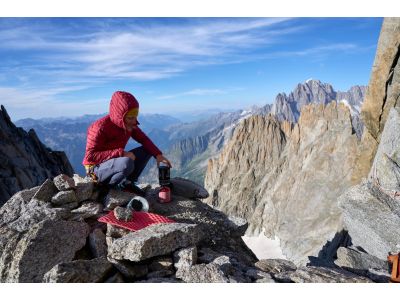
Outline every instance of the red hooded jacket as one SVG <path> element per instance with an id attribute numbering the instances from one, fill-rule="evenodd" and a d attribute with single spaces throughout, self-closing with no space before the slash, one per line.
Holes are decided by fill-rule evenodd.
<path id="1" fill-rule="evenodd" d="M 96 121 L 89 126 L 87 133 L 87 140 L 85 156 L 84 155 L 83 165 L 96 165 L 113 158 L 122 157 L 126 145 L 130 137 L 143 145 L 145 149 L 155 157 L 162 153 L 156 146 L 139 127 L 135 126 L 131 133 L 126 129 L 124 123 L 124 118 L 126 113 L 133 108 L 139 107 L 139 104 L 133 95 L 129 93 L 117 91 L 113 95 L 110 104 L 110 109 L 108 115 Z"/>

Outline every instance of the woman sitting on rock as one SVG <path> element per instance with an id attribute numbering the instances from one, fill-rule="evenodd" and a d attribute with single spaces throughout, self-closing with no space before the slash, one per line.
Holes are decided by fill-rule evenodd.
<path id="1" fill-rule="evenodd" d="M 155 157 L 158 165 L 163 162 L 171 167 L 171 163 L 163 156 L 161 151 L 157 147 L 141 129 L 136 125 L 140 124 L 137 119 L 139 108 L 139 103 L 133 95 L 127 92 L 117 91 L 112 96 L 108 115 L 96 121 L 89 126 L 87 134 L 87 140 L 85 156 L 83 162 L 88 175 L 95 178 L 99 183 L 103 183 L 119 189 L 126 189 L 143 196 L 143 192 L 135 183 L 148 162 L 151 156 Z M 130 137 L 143 145 L 129 151 L 124 150 Z"/>

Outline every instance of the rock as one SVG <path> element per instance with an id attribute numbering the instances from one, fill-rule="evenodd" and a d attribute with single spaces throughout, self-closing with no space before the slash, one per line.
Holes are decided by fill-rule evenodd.
<path id="1" fill-rule="evenodd" d="M 300 267 L 294 272 L 290 273 L 289 277 L 293 282 L 300 283 L 368 283 L 373 282 L 367 278 L 359 276 L 355 274 L 339 269 L 335 269 L 323 267 Z"/>
<path id="2" fill-rule="evenodd" d="M 130 193 L 111 189 L 107 195 L 104 202 L 104 210 L 109 211 L 113 210 L 115 207 L 120 206 L 124 206 L 129 203 L 129 202 L 132 198 L 132 194 Z"/>
<path id="3" fill-rule="evenodd" d="M 130 209 L 118 206 L 115 208 L 114 209 L 114 214 L 116 219 L 122 221 L 130 221 L 133 219 L 132 212 Z"/>
<path id="4" fill-rule="evenodd" d="M 67 203 L 60 206 L 58 207 L 64 209 L 70 212 L 72 210 L 73 210 L 79 206 L 79 203 L 77 202 L 69 202 L 71 203 Z"/>
<path id="5" fill-rule="evenodd" d="M 398 191 L 400 200 L 400 134 L 399 136 L 400 128 L 400 108 L 392 108 L 389 114 L 382 133 L 381 138 L 371 170 L 369 176 L 370 181 L 379 183 L 380 187 L 388 193 Z"/>
<path id="6" fill-rule="evenodd" d="M 107 224 L 107 234 L 106 232 L 107 237 L 118 238 L 120 238 L 132 232 L 133 231 L 127 230 L 129 229 L 121 228 L 116 226 L 110 225 L 112 224 Z"/>
<path id="7" fill-rule="evenodd" d="M 57 192 L 58 191 L 56 187 L 53 182 L 49 179 L 46 179 L 42 185 L 41 185 L 37 191 L 33 196 L 34 199 L 40 200 L 46 202 L 50 202 L 52 198 Z"/>
<path id="8" fill-rule="evenodd" d="M 164 278 L 155 277 L 157 278 L 152 278 L 147 280 L 137 281 L 137 283 L 179 283 L 183 282 L 179 280 L 174 278 Z"/>
<path id="9" fill-rule="evenodd" d="M 103 213 L 103 206 L 101 203 L 90 201 L 86 201 L 82 202 L 80 207 L 71 211 L 71 212 L 74 216 L 74 218 L 81 219 L 85 219 L 95 217 L 95 218 L 100 217 Z"/>
<path id="10" fill-rule="evenodd" d="M 172 194 L 191 199 L 200 198 L 207 198 L 209 195 L 206 189 L 198 184 L 190 180 L 178 177 L 175 177 L 170 179 L 171 185 L 171 190 Z"/>
<path id="11" fill-rule="evenodd" d="M 10 223 L 15 220 L 19 218 L 21 214 L 21 211 L 23 208 L 31 199 L 40 187 L 35 187 L 35 188 L 24 190 L 17 193 L 10 198 L 0 209 L 0 226 Z"/>
<path id="12" fill-rule="evenodd" d="M 98 228 L 96 228 L 89 236 L 89 244 L 91 252 L 95 258 L 101 257 L 105 257 L 107 256 L 107 252 L 106 237 L 102 230 Z"/>
<path id="13" fill-rule="evenodd" d="M 228 279 L 216 264 L 211 263 L 209 264 L 200 264 L 182 268 L 177 271 L 176 277 L 181 279 L 185 282 L 192 283 L 226 283 L 230 281 Z"/>
<path id="14" fill-rule="evenodd" d="M 108 262 L 106 258 L 97 258 L 92 260 L 79 260 L 68 262 L 58 264 L 45 274 L 43 278 L 43 282 L 50 283 L 86 283 L 101 282 L 107 274 L 112 268 L 112 264 Z"/>
<path id="15" fill-rule="evenodd" d="M 334 261 L 336 265 L 345 269 L 351 272 L 359 275 L 368 277 L 375 281 L 384 282 L 388 282 L 390 278 L 388 262 L 366 253 L 353 248 L 348 248 L 340 247 L 337 251 L 337 255 L 338 259 Z"/>
<path id="16" fill-rule="evenodd" d="M 175 252 L 174 253 L 174 265 L 176 269 L 178 269 L 182 267 L 189 267 L 195 264 L 196 264 L 197 258 L 197 247 L 191 247 L 187 248 L 181 249 Z"/>
<path id="17" fill-rule="evenodd" d="M 272 278 L 270 274 L 266 272 L 260 270 L 258 269 L 252 268 L 247 270 L 246 275 L 247 276 L 249 277 L 254 281 L 258 280 L 263 279 L 267 280 L 267 282 L 275 282 Z"/>
<path id="18" fill-rule="evenodd" d="M 125 283 L 123 276 L 122 277 L 121 273 L 117 272 L 117 273 L 113 275 L 104 281 L 104 283 Z"/>
<path id="19" fill-rule="evenodd" d="M 171 257 L 167 256 L 163 256 L 165 257 L 158 257 L 154 259 L 153 260 L 148 267 L 150 272 L 161 271 L 173 271 L 174 269 L 173 261 Z"/>
<path id="20" fill-rule="evenodd" d="M 148 273 L 148 266 L 145 264 L 139 264 L 124 260 L 116 260 L 109 257 L 108 258 L 108 259 L 119 272 L 126 278 L 130 280 L 143 277 L 147 275 Z"/>
<path id="21" fill-rule="evenodd" d="M 400 40 L 400 22 L 399 18 L 384 18 L 380 34 L 368 88 L 362 108 L 361 114 L 366 128 L 376 140 L 379 140 L 379 136 L 384 126 L 388 111 L 394 106 L 396 97 L 398 97 L 398 87 L 392 91 L 391 87 L 395 87 L 399 85 L 399 80 L 395 78 L 394 74 L 399 71 L 398 60 Z"/>
<path id="22" fill-rule="evenodd" d="M 74 191 L 70 190 L 66 191 L 61 191 L 52 197 L 51 201 L 54 205 L 59 206 L 73 202 L 77 203 L 78 201 Z"/>
<path id="23" fill-rule="evenodd" d="M 219 156 L 209 160 L 205 181 L 205 186 L 211 196 L 203 201 L 229 215 L 234 215 L 247 220 L 249 224 L 246 234 L 258 236 L 265 229 L 265 235 L 279 238 L 282 251 L 285 256 L 296 264 L 307 264 L 310 256 L 317 256 L 322 247 L 343 229 L 340 210 L 337 205 L 337 198 L 353 184 L 351 177 L 357 151 L 358 139 L 353 130 L 349 108 L 333 101 L 326 105 L 316 104 L 302 106 L 298 124 L 292 124 L 281 122 L 271 115 L 265 116 L 255 115 L 243 120 L 237 127 L 230 141 L 226 145 Z M 314 224 L 324 224 L 318 227 Z"/>
<path id="24" fill-rule="evenodd" d="M 76 195 L 80 203 L 81 202 L 90 199 L 94 190 L 94 184 L 95 186 L 94 180 L 88 177 L 83 178 L 78 175 L 79 174 L 74 174 L 73 178 L 76 188 Z"/>
<path id="25" fill-rule="evenodd" d="M 16 127 L 12 121 L 5 108 L 1 104 L 0 109 L 0 171 L 0 208 L 13 195 L 19 191 L 41 185 L 47 178 L 52 178 L 58 174 L 63 173 L 72 175 L 73 170 L 64 152 L 57 151 L 53 151 L 45 146 L 38 138 L 33 128 L 27 132 L 21 128 Z"/>
<path id="26" fill-rule="evenodd" d="M 30 229 L 34 225 L 45 220 L 59 220 L 67 218 L 69 216 L 69 212 L 67 210 L 60 208 L 53 208 L 50 203 L 41 201 L 41 200 L 32 199 L 32 200 L 22 207 L 19 218 L 7 224 L 11 228 L 20 232 L 24 232 Z"/>
<path id="27" fill-rule="evenodd" d="M 255 266 L 261 270 L 266 272 L 269 273 L 274 273 L 287 272 L 294 271 L 298 268 L 296 266 L 293 262 L 287 260 L 281 259 L 263 259 L 255 263 Z"/>
<path id="28" fill-rule="evenodd" d="M 257 283 L 275 283 L 276 281 L 271 278 L 266 277 L 264 278 L 258 279 L 254 282 Z"/>
<path id="29" fill-rule="evenodd" d="M 53 181 L 55 185 L 59 191 L 65 191 L 69 190 L 74 189 L 76 188 L 74 180 L 67 175 L 65 174 L 60 174 L 53 179 Z"/>
<path id="30" fill-rule="evenodd" d="M 203 232 L 200 231 L 198 225 L 193 224 L 175 223 L 163 223 L 150 226 L 138 231 L 130 233 L 121 238 L 114 240 L 108 248 L 108 255 L 115 259 L 127 259 L 133 261 L 141 261 L 156 256 L 168 254 L 179 248 L 181 248 L 195 245 L 203 238 Z"/>
<path id="31" fill-rule="evenodd" d="M 389 252 L 397 253 L 400 252 L 400 232 L 398 229 L 400 222 L 400 217 L 372 194 L 368 188 L 367 182 L 364 182 L 347 190 L 339 199 L 339 206 L 342 210 L 344 223 L 354 245 L 361 247 L 370 254 L 386 261 Z"/>
<path id="32" fill-rule="evenodd" d="M 84 246 L 89 232 L 88 224 L 68 221 L 58 221 L 46 220 L 34 225 L 26 232 L 17 236 L 18 241 L 17 244 L 13 244 L 15 240 L 11 238 L 6 242 L 14 245 L 13 249 L 7 247 L 7 244 L 1 247 L 9 250 L 1 252 L 0 265 L 1 275 L 0 282 L 42 282 L 43 276 L 56 265 L 63 262 L 70 262 L 74 257 L 76 252 Z"/>
<path id="33" fill-rule="evenodd" d="M 337 260 L 335 260 L 335 264 L 341 267 L 349 268 L 350 269 L 367 270 L 371 268 L 378 269 L 387 270 L 389 266 L 387 261 L 382 260 L 374 256 L 367 254 L 369 253 L 362 252 L 353 248 L 348 248 L 340 247 L 337 251 Z"/>

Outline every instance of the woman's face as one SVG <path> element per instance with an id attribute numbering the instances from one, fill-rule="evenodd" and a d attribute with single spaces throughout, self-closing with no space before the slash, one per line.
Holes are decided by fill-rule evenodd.
<path id="1" fill-rule="evenodd" d="M 128 131 L 132 131 L 133 129 L 137 124 L 137 118 L 133 116 L 126 116 L 124 119 L 125 127 Z"/>

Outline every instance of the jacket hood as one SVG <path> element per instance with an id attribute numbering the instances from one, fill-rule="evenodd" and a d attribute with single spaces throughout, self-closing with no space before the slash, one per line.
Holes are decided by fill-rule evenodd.
<path id="1" fill-rule="evenodd" d="M 116 91 L 112 96 L 110 103 L 109 113 L 111 121 L 116 125 L 121 128 L 125 129 L 124 118 L 126 113 L 133 108 L 139 108 L 139 104 L 135 97 L 131 93 L 120 91 Z"/>

